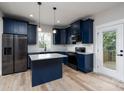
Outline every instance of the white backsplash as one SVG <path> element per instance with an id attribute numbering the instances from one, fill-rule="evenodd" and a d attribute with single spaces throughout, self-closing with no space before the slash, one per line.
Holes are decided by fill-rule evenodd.
<path id="1" fill-rule="evenodd" d="M 66 51 L 66 46 L 64 45 L 52 45 L 51 49 L 49 50 L 53 50 L 54 52 L 54 50 L 59 51 Z"/>
<path id="2" fill-rule="evenodd" d="M 67 51 L 75 51 L 75 47 L 85 47 L 86 48 L 86 52 L 91 53 L 93 53 L 93 44 L 83 44 L 80 42 L 76 44 L 66 45 Z"/>
<path id="3" fill-rule="evenodd" d="M 52 45 L 51 48 L 47 49 L 47 51 L 66 51 L 66 47 L 63 45 Z M 38 45 L 29 45 L 28 48 L 28 52 L 38 52 L 36 51 L 40 52 L 38 51 L 44 51 L 44 49 L 43 48 L 39 48 Z"/>

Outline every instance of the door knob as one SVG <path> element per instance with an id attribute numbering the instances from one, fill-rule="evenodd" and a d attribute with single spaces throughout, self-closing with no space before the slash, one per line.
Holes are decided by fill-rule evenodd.
<path id="1" fill-rule="evenodd" d="M 117 56 L 123 56 L 123 54 L 117 54 Z"/>
<path id="2" fill-rule="evenodd" d="M 123 52 L 123 50 L 120 50 L 120 52 Z"/>

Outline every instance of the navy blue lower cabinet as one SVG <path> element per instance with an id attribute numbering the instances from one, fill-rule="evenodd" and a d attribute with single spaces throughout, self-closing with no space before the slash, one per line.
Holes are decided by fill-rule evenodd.
<path id="1" fill-rule="evenodd" d="M 86 73 L 94 71 L 93 70 L 93 54 L 78 54 L 76 55 L 77 59 L 78 69 L 79 70 Z"/>
<path id="2" fill-rule="evenodd" d="M 32 61 L 31 63 L 32 77 L 32 85 L 33 87 L 47 82 L 61 78 L 62 78 L 62 59 L 60 58 L 56 59 L 50 59 L 44 60 Z"/>
<path id="3" fill-rule="evenodd" d="M 63 58 L 63 63 L 66 64 L 68 63 L 68 56 L 67 58 Z"/>

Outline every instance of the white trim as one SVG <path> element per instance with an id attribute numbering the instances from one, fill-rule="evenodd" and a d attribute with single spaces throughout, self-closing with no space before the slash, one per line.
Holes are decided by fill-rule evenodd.
<path id="1" fill-rule="evenodd" d="M 2 74 L 2 39 L 3 27 L 3 20 L 1 16 L 0 19 L 0 77 Z"/>

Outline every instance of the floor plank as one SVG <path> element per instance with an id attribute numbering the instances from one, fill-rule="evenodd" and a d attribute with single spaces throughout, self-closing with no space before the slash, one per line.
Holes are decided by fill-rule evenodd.
<path id="1" fill-rule="evenodd" d="M 86 74 L 79 71 L 74 70 L 69 67 L 68 67 L 64 65 L 63 68 L 63 78 L 46 83 L 38 86 L 34 87 L 31 86 L 31 72 L 30 70 L 25 72 L 13 74 L 4 76 L 0 76 L 0 90 L 3 91 L 22 91 L 20 90 L 29 91 L 70 91 L 68 90 L 73 91 L 96 91 L 94 90 L 100 91 L 107 90 L 111 91 L 115 90 L 117 91 L 124 90 L 124 83 L 118 81 L 111 78 L 107 77 L 106 76 L 94 73 L 90 73 Z"/>

